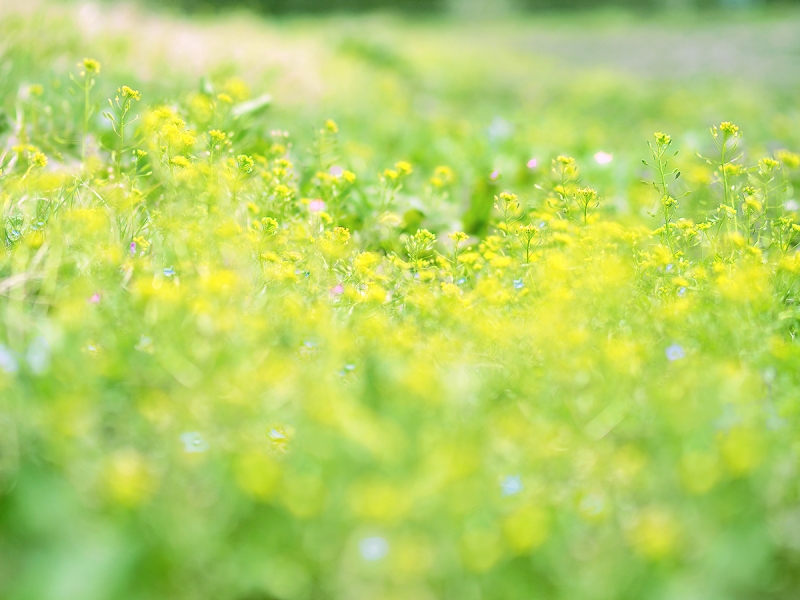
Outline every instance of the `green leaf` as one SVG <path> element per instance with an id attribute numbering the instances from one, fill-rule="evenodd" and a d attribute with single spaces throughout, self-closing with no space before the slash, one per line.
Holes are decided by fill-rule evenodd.
<path id="1" fill-rule="evenodd" d="M 262 95 L 247 101 L 245 101 L 234 106 L 231 111 L 234 118 L 240 118 L 244 116 L 256 114 L 269 106 L 272 102 L 272 96 L 269 94 L 264 94 Z"/>

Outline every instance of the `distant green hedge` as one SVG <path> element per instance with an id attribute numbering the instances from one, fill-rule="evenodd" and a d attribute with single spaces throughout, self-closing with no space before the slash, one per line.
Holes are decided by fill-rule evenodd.
<path id="1" fill-rule="evenodd" d="M 443 12 L 463 6 L 476 6 L 480 3 L 475 0 L 160 0 L 159 4 L 166 4 L 190 11 L 214 11 L 228 8 L 241 7 L 272 14 L 339 12 L 363 12 L 377 10 L 394 10 L 402 12 Z M 690 7 L 700 8 L 727 7 L 733 8 L 773 4 L 800 4 L 800 0 L 508 0 L 507 5 L 522 10 L 570 10 L 594 8 L 604 6 L 626 8 L 639 11 L 663 8 Z"/>
<path id="2" fill-rule="evenodd" d="M 249 8 L 258 12 L 274 14 L 343 12 L 365 12 L 379 10 L 393 10 L 403 12 L 445 12 L 452 0 L 163 0 L 158 3 L 172 5 L 190 11 L 216 11 L 222 9 L 238 7 Z"/>

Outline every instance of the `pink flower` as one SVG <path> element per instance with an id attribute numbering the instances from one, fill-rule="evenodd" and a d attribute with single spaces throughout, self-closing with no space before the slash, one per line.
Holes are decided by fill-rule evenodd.
<path id="1" fill-rule="evenodd" d="M 527 167 L 530 169 L 535 169 L 538 165 L 538 160 L 535 158 L 531 158 L 527 163 Z"/>
<path id="2" fill-rule="evenodd" d="M 341 176 L 344 170 L 342 167 L 335 165 L 331 167 L 330 166 L 329 172 L 331 176 L 337 177 Z"/>
<path id="3" fill-rule="evenodd" d="M 342 285 L 343 284 L 339 284 L 334 287 L 330 289 L 330 295 L 333 296 L 340 295 L 343 293 L 344 289 Z"/>
<path id="4" fill-rule="evenodd" d="M 489 176 L 492 181 L 493 181 L 497 180 L 500 176 L 500 171 L 496 169 L 491 172 Z"/>
<path id="5" fill-rule="evenodd" d="M 93 304 L 97 304 L 100 302 L 101 298 L 100 293 L 96 292 L 90 297 L 89 302 Z"/>
<path id="6" fill-rule="evenodd" d="M 602 151 L 600 151 L 594 155 L 594 159 L 598 164 L 603 165 L 610 163 L 613 159 L 613 155 Z"/>
<path id="7" fill-rule="evenodd" d="M 323 200 L 319 199 L 314 199 L 308 204 L 310 212 L 315 213 L 322 212 L 325 208 L 325 204 Z"/>

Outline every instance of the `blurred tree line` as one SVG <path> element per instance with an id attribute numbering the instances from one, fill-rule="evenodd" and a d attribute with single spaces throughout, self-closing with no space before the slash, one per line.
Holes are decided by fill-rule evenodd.
<path id="1" fill-rule="evenodd" d="M 160 0 L 158 4 L 169 4 L 185 10 L 211 11 L 228 8 L 243 7 L 260 12 L 275 14 L 335 12 L 363 12 L 377 10 L 388 10 L 417 13 L 448 12 L 473 13 L 498 12 L 502 10 L 541 11 L 574 10 L 604 7 L 614 7 L 639 11 L 687 9 L 708 9 L 721 7 L 734 8 L 745 8 L 767 5 L 800 4 L 800 0 Z"/>

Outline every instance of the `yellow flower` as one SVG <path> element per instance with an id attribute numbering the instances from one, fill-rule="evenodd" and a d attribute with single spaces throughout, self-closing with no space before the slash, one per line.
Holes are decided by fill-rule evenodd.
<path id="1" fill-rule="evenodd" d="M 240 173 L 246 174 L 250 174 L 254 167 L 254 161 L 252 157 L 243 154 L 236 157 L 237 166 Z"/>
<path id="2" fill-rule="evenodd" d="M 655 508 L 651 508 L 643 511 L 639 514 L 633 526 L 628 533 L 629 542 L 637 552 L 648 559 L 655 560 L 667 557 L 676 550 L 679 534 L 678 524 L 671 514 L 663 510 Z"/>
<path id="3" fill-rule="evenodd" d="M 442 187 L 448 185 L 454 181 L 455 177 L 454 173 L 450 167 L 446 166 L 439 166 L 435 168 L 434 173 L 430 181 L 436 187 Z"/>
<path id="4" fill-rule="evenodd" d="M 214 142 L 219 143 L 226 141 L 226 133 L 219 130 L 211 130 L 208 132 L 210 137 Z"/>
<path id="5" fill-rule="evenodd" d="M 277 492 L 281 476 L 281 468 L 274 460 L 263 454 L 252 452 L 238 457 L 234 464 L 234 478 L 240 490 L 254 499 L 262 502 L 270 500 Z"/>
<path id="6" fill-rule="evenodd" d="M 333 233 L 340 242 L 345 243 L 350 239 L 350 232 L 347 228 L 343 227 L 336 227 L 333 229 Z"/>
<path id="7" fill-rule="evenodd" d="M 105 480 L 110 498 L 121 505 L 133 507 L 143 503 L 153 492 L 155 488 L 155 480 L 147 464 L 141 455 L 131 450 L 117 452 L 111 456 L 110 461 L 107 467 Z"/>
<path id="8" fill-rule="evenodd" d="M 401 161 L 396 163 L 395 167 L 399 173 L 405 176 L 410 175 L 413 171 L 412 165 L 405 161 Z"/>
<path id="9" fill-rule="evenodd" d="M 723 168 L 726 175 L 731 176 L 737 176 L 742 175 L 746 172 L 745 168 L 741 165 L 734 164 L 730 163 L 726 163 Z"/>
<path id="10" fill-rule="evenodd" d="M 787 150 L 780 150 L 776 152 L 776 158 L 784 165 L 788 168 L 792 169 L 796 169 L 800 167 L 800 154 L 795 153 Z"/>
<path id="11" fill-rule="evenodd" d="M 528 552 L 540 546 L 547 540 L 550 530 L 550 521 L 549 516 L 545 510 L 539 507 L 530 505 L 519 508 L 506 518 L 503 524 L 503 531 L 505 539 L 512 550 L 516 553 Z"/>
<path id="12" fill-rule="evenodd" d="M 511 265 L 513 261 L 511 257 L 507 256 L 502 256 L 498 255 L 491 259 L 489 263 L 492 267 L 499 268 L 505 268 Z"/>
<path id="13" fill-rule="evenodd" d="M 761 203 L 756 200 L 753 196 L 746 196 L 743 202 L 744 209 L 750 212 L 760 212 L 763 208 Z"/>
<path id="14" fill-rule="evenodd" d="M 183 169 L 188 168 L 192 163 L 185 157 L 180 155 L 173 157 L 169 160 L 170 165 Z"/>
<path id="15" fill-rule="evenodd" d="M 31 158 L 31 166 L 42 169 L 48 164 L 48 160 L 45 154 L 39 151 L 36 151 Z"/>
<path id="16" fill-rule="evenodd" d="M 759 160 L 758 163 L 759 170 L 763 173 L 770 173 L 779 167 L 780 163 L 776 160 L 770 157 L 766 157 Z"/>
<path id="17" fill-rule="evenodd" d="M 134 90 L 127 86 L 122 86 L 119 91 L 123 98 L 127 100 L 139 101 L 141 99 L 141 95 L 139 91 Z"/>
<path id="18" fill-rule="evenodd" d="M 655 132 L 654 135 L 657 144 L 661 146 L 666 146 L 670 145 L 671 141 L 671 136 L 668 135 L 661 132 Z"/>
<path id="19" fill-rule="evenodd" d="M 89 58 L 85 58 L 78 66 L 82 68 L 86 74 L 99 74 L 101 69 L 101 65 L 97 60 Z"/>
<path id="20" fill-rule="evenodd" d="M 729 138 L 737 137 L 740 135 L 740 131 L 739 127 L 734 124 L 730 122 L 725 121 L 719 125 L 719 129 L 723 134 L 726 139 Z"/>

